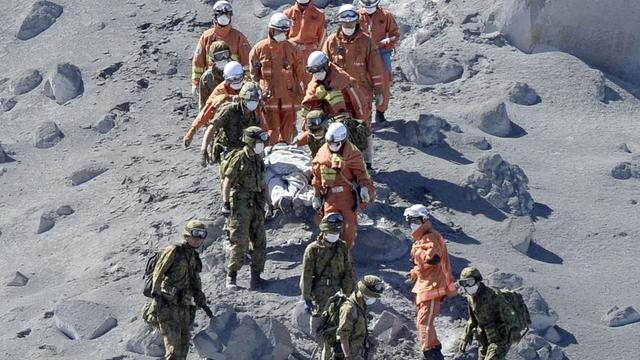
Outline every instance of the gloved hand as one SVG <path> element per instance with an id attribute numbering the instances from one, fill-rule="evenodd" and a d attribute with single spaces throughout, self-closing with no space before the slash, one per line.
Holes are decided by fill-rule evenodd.
<path id="1" fill-rule="evenodd" d="M 210 159 L 208 151 L 206 149 L 200 151 L 200 165 L 203 167 L 207 167 L 210 161 Z"/>
<path id="2" fill-rule="evenodd" d="M 198 88 L 198 86 L 196 85 L 192 85 L 192 87 L 191 92 L 193 96 L 196 96 Z"/>
<path id="3" fill-rule="evenodd" d="M 185 147 L 189 147 L 194 136 L 196 131 L 197 130 L 192 127 L 191 127 L 188 132 L 184 135 L 183 140 L 183 144 Z"/>
<path id="4" fill-rule="evenodd" d="M 319 100 L 323 100 L 327 95 L 327 92 L 324 86 L 323 85 L 319 85 L 316 89 L 315 95 Z"/>
<path id="5" fill-rule="evenodd" d="M 211 310 L 207 305 L 203 305 L 201 308 L 209 318 L 212 318 L 213 316 L 213 314 Z"/>
<path id="6" fill-rule="evenodd" d="M 322 200 L 320 197 L 316 196 L 314 196 L 314 197 L 312 200 L 312 206 L 315 211 L 319 211 L 322 205 Z"/>
<path id="7" fill-rule="evenodd" d="M 374 96 L 375 105 L 378 106 L 382 105 L 383 101 L 384 103 L 384 98 L 382 93 L 376 92 Z"/>
<path id="8" fill-rule="evenodd" d="M 363 203 L 368 203 L 370 202 L 369 192 L 367 187 L 365 186 L 360 188 L 360 197 Z"/>
<path id="9" fill-rule="evenodd" d="M 465 353 L 469 344 L 471 343 L 470 339 L 464 338 L 462 338 L 461 337 L 460 342 L 458 349 L 461 353 Z"/>
<path id="10" fill-rule="evenodd" d="M 265 208 L 265 219 L 268 220 L 273 218 L 274 216 L 274 208 L 272 204 L 267 204 Z"/>
<path id="11" fill-rule="evenodd" d="M 313 304 L 311 299 L 305 299 L 304 302 L 305 302 L 304 309 L 307 313 L 311 314 L 313 310 Z"/>
<path id="12" fill-rule="evenodd" d="M 230 202 L 224 202 L 221 211 L 222 215 L 226 217 L 230 216 L 231 214 Z"/>
<path id="13" fill-rule="evenodd" d="M 385 38 L 383 39 L 379 42 L 378 47 L 384 47 L 390 44 L 391 42 L 392 41 L 388 38 Z"/>
<path id="14" fill-rule="evenodd" d="M 405 275 L 405 283 L 410 285 L 414 283 L 415 283 L 416 280 L 413 275 L 412 272 L 407 272 Z"/>

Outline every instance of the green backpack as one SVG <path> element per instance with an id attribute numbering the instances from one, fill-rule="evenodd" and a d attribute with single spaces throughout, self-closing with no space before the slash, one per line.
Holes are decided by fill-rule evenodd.
<path id="1" fill-rule="evenodd" d="M 531 322 L 530 314 L 527 306 L 521 294 L 517 292 L 504 289 L 492 288 L 495 292 L 509 303 L 514 311 L 515 315 L 514 323 L 509 324 L 505 324 L 507 329 L 516 329 L 518 336 L 512 336 L 511 338 L 512 342 L 517 343 L 521 338 L 525 336 L 529 329 Z"/>
<path id="2" fill-rule="evenodd" d="M 351 301 L 348 296 L 339 291 L 329 298 L 320 316 L 319 325 L 317 329 L 317 333 L 328 345 L 334 345 L 338 342 L 336 336 L 337 329 L 339 324 L 340 308 L 345 301 Z"/>
<path id="3" fill-rule="evenodd" d="M 367 147 L 367 138 L 371 135 L 371 131 L 365 122 L 361 120 L 345 115 L 339 115 L 329 119 L 329 124 L 336 122 L 344 124 L 348 131 L 349 137 L 349 141 L 355 145 L 360 151 L 364 151 Z"/>

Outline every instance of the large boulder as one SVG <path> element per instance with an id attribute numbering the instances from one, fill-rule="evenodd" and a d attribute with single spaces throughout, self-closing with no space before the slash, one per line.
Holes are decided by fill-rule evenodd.
<path id="1" fill-rule="evenodd" d="M 396 345 L 400 339 L 408 339 L 412 338 L 412 334 L 404 319 L 387 311 L 383 311 L 383 312 L 378 320 L 375 324 L 371 333 L 375 337 L 376 337 L 386 344 L 392 345 Z"/>
<path id="2" fill-rule="evenodd" d="M 63 12 L 63 7 L 52 2 L 44 0 L 39 0 L 33 4 L 29 13 L 23 21 L 16 35 L 17 38 L 21 40 L 27 40 L 36 36 L 50 27 Z"/>
<path id="3" fill-rule="evenodd" d="M 448 58 L 432 55 L 425 47 L 420 47 L 413 50 L 408 55 L 404 56 L 401 65 L 402 70 L 407 79 L 421 85 L 432 85 L 440 83 L 447 83 L 460 79 L 464 71 L 463 66 L 454 60 Z"/>
<path id="4" fill-rule="evenodd" d="M 272 360 L 287 360 L 294 350 L 290 332 L 284 324 L 273 318 L 269 318 L 264 321 L 259 323 L 272 349 Z"/>
<path id="5" fill-rule="evenodd" d="M 263 356 L 269 354 L 271 350 L 266 337 L 264 333 L 253 318 L 248 315 L 244 315 L 239 318 L 239 323 L 237 327 L 232 330 L 228 341 L 226 345 L 225 354 L 228 360 L 252 360 L 259 359 Z"/>
<path id="6" fill-rule="evenodd" d="M 549 328 L 555 325 L 559 317 L 555 311 L 551 309 L 540 293 L 534 287 L 525 287 L 518 290 L 519 293 L 521 293 L 529 311 L 531 319 L 531 323 L 530 327 L 542 333 Z"/>
<path id="7" fill-rule="evenodd" d="M 403 257 L 408 253 L 410 245 L 409 241 L 406 237 L 392 233 L 387 230 L 378 228 L 371 226 L 363 226 L 358 229 L 356 244 L 352 251 L 353 260 L 364 265 L 373 261 L 383 262 L 384 263 L 393 261 Z"/>
<path id="8" fill-rule="evenodd" d="M 514 217 L 511 217 L 502 235 L 504 239 L 508 240 L 512 247 L 523 254 L 527 255 L 535 234 L 535 227 L 532 219 L 528 216 L 518 216 Z"/>
<path id="9" fill-rule="evenodd" d="M 100 337 L 112 329 L 117 325 L 117 320 L 113 317 L 108 309 L 103 305 L 87 301 L 79 300 L 67 300 L 61 302 L 56 308 L 54 312 L 54 316 L 56 327 L 69 338 L 73 340 L 91 340 Z"/>
<path id="10" fill-rule="evenodd" d="M 302 331 L 305 335 L 311 336 L 310 314 L 305 311 L 305 305 L 304 301 L 299 301 L 295 306 L 292 312 L 291 311 L 292 317 L 291 322 L 298 330 Z"/>
<path id="11" fill-rule="evenodd" d="M 487 282 L 490 286 L 512 290 L 519 288 L 523 285 L 523 278 L 515 274 L 497 271 L 492 273 L 485 277 Z"/>
<path id="12" fill-rule="evenodd" d="M 465 120 L 476 126 L 485 133 L 499 137 L 506 137 L 510 135 L 512 131 L 512 124 L 507 111 L 505 103 L 499 100 L 495 100 L 475 106 L 465 115 Z"/>
<path id="13" fill-rule="evenodd" d="M 46 121 L 39 126 L 36 130 L 35 137 L 35 146 L 41 149 L 50 148 L 56 145 L 60 141 L 64 138 L 64 135 L 57 125 L 57 124 L 51 121 Z"/>
<path id="14" fill-rule="evenodd" d="M 26 93 L 32 90 L 38 86 L 42 81 L 42 76 L 38 70 L 33 69 L 29 69 L 19 74 L 17 78 L 15 78 L 11 85 L 12 90 L 14 95 L 21 95 Z"/>
<path id="15" fill-rule="evenodd" d="M 75 65 L 68 63 L 62 63 L 56 65 L 46 82 L 44 86 L 44 95 L 54 100 L 61 105 L 72 99 L 81 95 L 84 91 L 84 85 L 81 72 Z"/>
<path id="16" fill-rule="evenodd" d="M 421 114 L 417 122 L 417 138 L 420 145 L 427 147 L 437 145 L 443 142 L 445 137 L 442 131 L 448 131 L 451 129 L 451 125 L 443 118 L 430 114 Z"/>
<path id="17" fill-rule="evenodd" d="M 161 357 L 165 355 L 165 351 L 163 339 L 158 330 L 155 329 L 140 320 L 140 325 L 127 342 L 126 347 L 127 351 L 133 352 L 139 354 L 155 357 Z"/>
<path id="18" fill-rule="evenodd" d="M 633 307 L 629 306 L 623 309 L 618 308 L 617 306 L 614 306 L 601 319 L 606 326 L 613 327 L 623 326 L 625 325 L 640 321 L 640 315 Z"/>

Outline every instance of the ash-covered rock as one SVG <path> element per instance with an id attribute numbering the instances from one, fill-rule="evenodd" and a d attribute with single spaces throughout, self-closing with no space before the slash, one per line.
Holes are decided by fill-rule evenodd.
<path id="1" fill-rule="evenodd" d="M 510 218 L 504 231 L 502 234 L 502 238 L 507 240 L 513 248 L 517 250 L 523 254 L 527 255 L 532 242 L 534 241 L 535 227 L 531 218 L 527 216 L 515 216 Z"/>
<path id="2" fill-rule="evenodd" d="M 522 358 L 528 360 L 561 360 L 565 359 L 565 355 L 563 351 L 560 347 L 550 344 L 545 338 L 533 333 L 528 333 L 514 348 L 515 352 Z"/>
<path id="3" fill-rule="evenodd" d="M 104 166 L 96 164 L 89 164 L 91 165 L 86 165 L 72 173 L 69 178 L 73 186 L 79 185 L 89 181 L 107 171 L 109 169 Z"/>
<path id="4" fill-rule="evenodd" d="M 476 106 L 469 111 L 465 117 L 467 121 L 476 126 L 485 133 L 499 137 L 508 137 L 512 131 L 512 124 L 507 111 L 505 103 L 501 101 L 491 101 Z"/>
<path id="5" fill-rule="evenodd" d="M 510 101 L 516 104 L 529 106 L 537 104 L 541 102 L 541 99 L 537 92 L 527 84 L 522 82 L 518 82 L 511 86 L 507 92 L 507 96 Z"/>
<path id="6" fill-rule="evenodd" d="M 22 287 L 26 285 L 28 283 L 29 279 L 28 277 L 20 272 L 16 272 L 10 276 L 6 279 L 6 286 L 17 287 Z"/>
<path id="7" fill-rule="evenodd" d="M 478 196 L 486 200 L 494 206 L 504 211 L 518 216 L 527 215 L 532 211 L 534 202 L 528 191 L 528 179 L 524 172 L 519 166 L 510 164 L 502 159 L 499 154 L 493 154 L 481 158 L 478 162 L 476 170 L 467 178 L 465 186 L 469 189 L 469 195 L 470 199 L 474 199 Z"/>
<path id="8" fill-rule="evenodd" d="M 84 91 L 84 85 L 81 72 L 74 64 L 67 63 L 56 64 L 56 66 L 51 73 L 44 86 L 44 95 L 54 100 L 61 105 L 81 95 Z"/>
<path id="9" fill-rule="evenodd" d="M 444 119 L 431 114 L 421 114 L 417 122 L 416 126 L 418 142 L 423 146 L 427 147 L 440 144 L 444 140 L 445 136 L 442 132 L 451 130 L 451 125 Z"/>
<path id="10" fill-rule="evenodd" d="M 5 152 L 3 146 L 2 148 L 2 144 L 0 144 L 0 164 L 3 163 L 7 162 L 9 161 L 9 157 Z"/>
<path id="11" fill-rule="evenodd" d="M 16 35 L 17 38 L 21 40 L 27 40 L 36 36 L 50 27 L 63 12 L 63 7 L 50 1 L 40 0 L 34 3 L 29 13 L 23 21 Z"/>
<path id="12" fill-rule="evenodd" d="M 79 300 L 69 300 L 61 302 L 56 308 L 54 316 L 56 327 L 68 337 L 73 340 L 89 340 L 98 338 L 117 326 L 117 320 L 113 317 L 108 309 L 103 305 L 87 301 Z"/>
<path id="13" fill-rule="evenodd" d="M 140 322 L 140 326 L 134 333 L 128 341 L 126 347 L 127 351 L 133 352 L 139 354 L 156 357 L 161 357 L 165 355 L 165 351 L 163 339 L 158 330 L 154 329 L 145 323 Z"/>
<path id="14" fill-rule="evenodd" d="M 525 287 L 518 290 L 519 293 L 521 293 L 529 311 L 531 319 L 531 323 L 530 328 L 543 333 L 549 328 L 555 325 L 555 324 L 559 318 L 558 314 L 552 309 L 551 309 L 546 301 L 536 289 L 532 287 Z"/>
<path id="15" fill-rule="evenodd" d="M 38 70 L 33 69 L 29 69 L 24 71 L 18 75 L 18 77 L 12 82 L 11 87 L 14 95 L 21 95 L 27 93 L 37 87 L 42 81 L 42 76 Z"/>
<path id="16" fill-rule="evenodd" d="M 10 97 L 12 98 L 0 98 L 0 108 L 1 108 L 3 112 L 7 112 L 13 109 L 17 103 L 17 101 L 15 97 Z"/>
<path id="17" fill-rule="evenodd" d="M 515 274 L 500 271 L 496 271 L 488 275 L 486 279 L 490 286 L 512 290 L 519 288 L 523 285 L 523 278 Z"/>
<path id="18" fill-rule="evenodd" d="M 36 131 L 35 136 L 35 147 L 42 149 L 50 148 L 56 145 L 60 141 L 64 138 L 64 135 L 60 129 L 55 122 L 50 121 L 46 121 L 39 126 Z"/>
<path id="19" fill-rule="evenodd" d="M 449 58 L 432 55 L 430 51 L 423 51 L 418 49 L 406 56 L 400 66 L 407 79 L 421 85 L 432 85 L 442 83 L 447 83 L 460 79 L 464 71 L 463 66 L 457 62 Z"/>
<path id="20" fill-rule="evenodd" d="M 615 327 L 622 326 L 636 322 L 640 321 L 640 315 L 633 307 L 629 306 L 621 309 L 616 306 L 614 306 L 602 317 L 601 321 L 606 325 L 610 327 Z"/>
<path id="21" fill-rule="evenodd" d="M 640 179 L 640 163 L 622 162 L 615 166 L 611 171 L 611 175 L 615 178 L 621 180 L 625 180 L 629 179 L 634 178 Z"/>

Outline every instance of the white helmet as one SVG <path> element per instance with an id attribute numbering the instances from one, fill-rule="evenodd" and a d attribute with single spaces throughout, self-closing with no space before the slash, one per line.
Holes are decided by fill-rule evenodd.
<path id="1" fill-rule="evenodd" d="M 345 141 L 347 139 L 348 133 L 347 129 L 343 123 L 337 122 L 333 122 L 329 127 L 326 133 L 325 138 L 327 142 L 337 143 Z"/>
<path id="2" fill-rule="evenodd" d="M 304 5 L 308 4 L 311 1 L 309 0 L 296 0 L 297 3 Z"/>
<path id="3" fill-rule="evenodd" d="M 427 220 L 429 215 L 428 210 L 424 205 L 420 204 L 416 204 L 409 207 L 404 211 L 404 216 L 407 220 L 420 218 L 423 220 Z"/>
<path id="4" fill-rule="evenodd" d="M 233 14 L 233 9 L 232 4 L 225 0 L 219 0 L 221 1 L 217 1 L 213 7 L 214 16 L 215 15 L 219 15 L 229 13 Z"/>
<path id="5" fill-rule="evenodd" d="M 279 12 L 272 15 L 269 21 L 268 28 L 281 31 L 287 31 L 289 30 L 291 26 L 291 22 L 289 18 L 285 15 Z"/>
<path id="6" fill-rule="evenodd" d="M 225 80 L 230 80 L 228 81 L 236 80 L 240 77 L 240 81 L 244 76 L 244 70 L 241 64 L 235 61 L 231 61 L 225 65 L 223 72 L 223 76 Z"/>
<path id="7" fill-rule="evenodd" d="M 307 69 L 310 73 L 314 73 L 323 69 L 328 65 L 329 60 L 327 56 L 324 52 L 320 51 L 313 51 L 309 56 L 307 60 Z"/>
<path id="8" fill-rule="evenodd" d="M 349 4 L 344 4 L 339 8 L 338 13 L 338 21 L 342 23 L 346 23 L 356 21 L 358 20 L 358 16 L 356 8 L 353 5 Z"/>
<path id="9" fill-rule="evenodd" d="M 377 7 L 380 2 L 380 0 L 359 0 L 360 5 L 364 7 Z"/>

